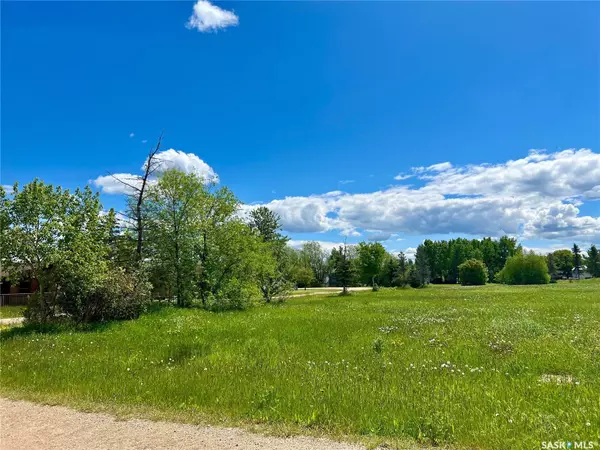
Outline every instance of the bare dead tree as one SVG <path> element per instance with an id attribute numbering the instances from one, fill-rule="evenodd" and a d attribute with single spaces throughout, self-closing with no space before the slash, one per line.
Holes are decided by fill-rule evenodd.
<path id="1" fill-rule="evenodd" d="M 147 226 L 145 222 L 143 205 L 150 178 L 159 168 L 163 161 L 157 155 L 160 149 L 163 136 L 162 132 L 156 144 L 149 152 L 143 168 L 144 172 L 142 175 L 124 179 L 111 173 L 109 173 L 113 178 L 131 190 L 129 197 L 129 210 L 124 214 L 130 222 L 129 228 L 133 230 L 137 236 L 136 251 L 136 262 L 139 264 L 142 260 L 143 244 L 144 232 Z"/>

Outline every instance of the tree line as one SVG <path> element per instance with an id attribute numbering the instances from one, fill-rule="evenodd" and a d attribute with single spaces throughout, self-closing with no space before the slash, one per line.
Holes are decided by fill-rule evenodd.
<path id="1" fill-rule="evenodd" d="M 240 309 L 259 298 L 270 301 L 290 290 L 295 252 L 286 245 L 287 239 L 279 233 L 278 217 L 266 209 L 254 210 L 246 221 L 238 216 L 240 202 L 227 187 L 218 188 L 195 175 L 168 169 L 154 181 L 146 185 L 140 198 L 137 191 L 127 199 L 127 211 L 120 217 L 114 210 L 104 211 L 97 194 L 88 187 L 71 192 L 36 180 L 22 187 L 15 184 L 10 194 L 0 187 L 1 264 L 3 273 L 14 283 L 25 278 L 35 279 L 38 289 L 25 313 L 30 321 L 43 322 L 59 315 L 81 322 L 136 317 L 145 309 L 151 297 L 169 299 L 179 306 L 188 306 L 196 302 L 206 309 Z"/>
<path id="2" fill-rule="evenodd" d="M 558 250 L 546 256 L 525 254 L 515 239 L 509 237 L 439 241 L 425 240 L 416 250 L 414 258 L 409 258 L 403 253 L 391 254 L 378 242 L 362 242 L 356 245 L 341 245 L 327 252 L 318 242 L 307 242 L 299 249 L 291 248 L 281 230 L 279 217 L 266 207 L 253 208 L 245 218 L 240 216 L 240 202 L 227 187 L 219 187 L 197 176 L 172 169 L 161 172 L 153 179 L 148 178 L 158 169 L 153 160 L 157 147 L 148 157 L 144 173 L 138 180 L 122 180 L 131 187 L 124 212 L 104 211 L 97 194 L 88 187 L 71 192 L 36 179 L 22 188 L 16 183 L 10 195 L 0 186 L 0 262 L 3 270 L 13 282 L 27 277 L 37 281 L 38 290 L 27 310 L 28 320 L 42 322 L 60 315 L 81 322 L 137 317 L 153 298 L 167 299 L 181 307 L 196 305 L 213 310 L 242 309 L 259 300 L 267 303 L 284 300 L 292 289 L 326 285 L 342 287 L 345 294 L 349 286 L 370 285 L 375 291 L 379 286 L 418 287 L 431 283 L 481 284 L 492 281 L 527 283 L 534 279 L 543 283 L 548 278 L 579 277 L 585 268 L 593 276 L 600 276 L 600 258 L 593 244 L 584 256 L 576 244 L 572 250 Z M 539 273 L 525 280 L 522 275 Z"/>
<path id="3" fill-rule="evenodd" d="M 362 242 L 356 245 L 342 245 L 328 253 L 316 242 L 308 242 L 299 252 L 301 261 L 306 261 L 305 277 L 294 280 L 304 286 L 322 286 L 326 281 L 330 285 L 343 287 L 361 285 L 394 287 L 403 286 L 421 287 L 427 284 L 484 284 L 488 282 L 496 282 L 512 284 L 541 284 L 562 278 L 578 278 L 586 271 L 591 277 L 600 277 L 600 256 L 596 246 L 592 244 L 584 257 L 577 243 L 570 249 L 557 250 L 546 255 L 538 255 L 532 252 L 525 252 L 516 239 L 506 236 L 496 239 L 488 237 L 481 239 L 458 239 L 434 241 L 427 239 L 417 247 L 414 257 L 410 259 L 402 252 L 394 255 L 388 252 L 382 244 Z"/>

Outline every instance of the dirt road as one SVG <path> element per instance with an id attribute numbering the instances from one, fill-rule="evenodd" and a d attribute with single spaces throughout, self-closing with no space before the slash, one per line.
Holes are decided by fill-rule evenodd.
<path id="1" fill-rule="evenodd" d="M 80 412 L 64 407 L 40 405 L 28 402 L 0 399 L 0 450 L 35 449 L 53 450 L 82 449 L 90 450 L 109 449 L 154 449 L 259 450 L 358 450 L 363 447 L 327 440 L 305 437 L 277 438 L 255 434 L 239 429 L 189 425 L 165 422 L 156 422 L 144 420 L 130 420 L 122 421 L 105 414 Z"/>

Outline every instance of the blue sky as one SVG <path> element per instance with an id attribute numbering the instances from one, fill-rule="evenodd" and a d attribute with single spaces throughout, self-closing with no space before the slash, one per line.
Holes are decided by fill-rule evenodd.
<path id="1" fill-rule="evenodd" d="M 332 242 L 380 239 L 391 251 L 413 248 L 426 237 L 499 235 L 505 232 L 519 236 L 529 247 L 543 249 L 578 242 L 600 242 L 600 4 L 592 2 L 231 2 L 199 2 L 196 27 L 187 26 L 194 2 L 2 2 L 2 185 L 39 178 L 68 187 L 80 186 L 110 172 L 137 174 L 148 149 L 164 129 L 164 148 L 196 155 L 247 204 L 267 204 L 278 212 L 294 241 L 313 239 Z M 122 207 L 122 196 L 108 193 L 98 181 L 105 207 Z M 184 155 L 176 163 L 202 171 L 207 168 Z"/>

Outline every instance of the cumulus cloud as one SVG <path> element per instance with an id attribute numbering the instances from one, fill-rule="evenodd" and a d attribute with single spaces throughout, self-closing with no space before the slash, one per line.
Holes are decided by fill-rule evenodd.
<path id="1" fill-rule="evenodd" d="M 569 198 L 600 199 L 600 155 L 588 149 L 572 149 L 550 154 L 545 154 L 532 150 L 526 158 L 495 165 L 485 164 L 449 169 L 435 175 L 425 177 L 429 182 L 427 190 L 445 194 L 464 195 L 472 195 L 537 196 L 564 200 Z"/>
<path id="2" fill-rule="evenodd" d="M 376 242 L 381 242 L 386 241 L 390 239 L 392 235 L 391 233 L 387 233 L 379 232 L 380 233 L 376 233 L 368 235 L 367 238 L 369 241 Z"/>
<path id="3" fill-rule="evenodd" d="M 532 251 L 537 254 L 544 255 L 553 252 L 557 250 L 565 249 L 569 249 L 570 251 L 570 247 L 560 244 L 548 244 L 550 245 L 539 247 L 537 247 L 523 246 L 523 250 L 527 252 Z"/>
<path id="4" fill-rule="evenodd" d="M 170 169 L 176 169 L 188 173 L 193 173 L 204 180 L 206 184 L 219 182 L 218 176 L 212 168 L 195 154 L 172 149 L 169 149 L 164 151 L 157 153 L 156 158 L 160 163 L 158 170 L 154 173 L 154 177 L 164 171 Z M 103 193 L 110 194 L 130 194 L 136 191 L 134 188 L 140 186 L 140 176 L 129 173 L 116 173 L 118 174 L 100 176 L 91 182 L 101 189 Z M 140 167 L 143 172 L 146 162 Z M 149 181 L 154 182 L 155 178 Z M 118 181 L 123 180 L 125 183 Z"/>
<path id="5" fill-rule="evenodd" d="M 173 149 L 171 149 L 157 153 L 157 160 L 161 161 L 160 170 L 163 171 L 171 169 L 176 169 L 188 173 L 193 173 L 208 182 L 218 182 L 218 176 L 211 167 L 196 155 L 192 153 L 185 153 L 185 152 Z"/>
<path id="6" fill-rule="evenodd" d="M 100 176 L 93 180 L 92 183 L 101 189 L 103 193 L 110 194 L 132 194 L 135 192 L 135 188 L 141 186 L 139 176 L 128 173 L 118 173 L 111 175 Z"/>
<path id="7" fill-rule="evenodd" d="M 300 250 L 306 243 L 311 242 L 318 242 L 324 250 L 330 252 L 334 248 L 338 248 L 345 244 L 342 242 L 336 242 L 324 241 L 316 240 L 318 241 L 300 240 L 289 240 L 288 245 L 293 248 Z"/>
<path id="8" fill-rule="evenodd" d="M 190 29 L 195 29 L 201 32 L 216 31 L 231 26 L 237 26 L 240 18 L 231 11 L 225 10 L 205 0 L 199 0 L 194 4 L 192 16 L 191 14 L 186 25 Z"/>
<path id="9" fill-rule="evenodd" d="M 378 230 L 382 233 L 401 233 L 417 235 L 458 233 L 473 235 L 499 236 L 503 234 L 515 235 L 525 239 L 579 239 L 587 241 L 600 238 L 600 217 L 582 216 L 578 207 L 585 201 L 600 200 L 600 155 L 588 149 L 572 149 L 554 153 L 532 151 L 524 158 L 499 164 L 485 164 L 457 167 L 448 162 L 413 169 L 413 173 L 426 183 L 420 187 L 398 185 L 374 192 L 353 194 L 336 191 L 324 194 L 280 199 L 265 204 L 281 216 L 283 228 L 291 232 L 322 232 L 338 230 L 345 234 L 358 233 L 362 230 Z"/>
<path id="10" fill-rule="evenodd" d="M 416 251 L 416 247 L 408 247 L 408 248 L 397 250 L 388 250 L 391 254 L 397 256 L 401 252 L 409 259 L 415 260 Z"/>

